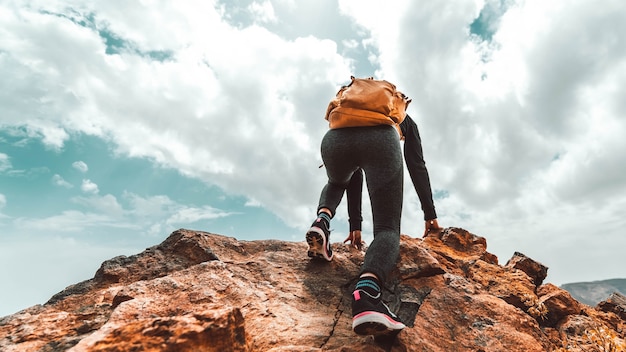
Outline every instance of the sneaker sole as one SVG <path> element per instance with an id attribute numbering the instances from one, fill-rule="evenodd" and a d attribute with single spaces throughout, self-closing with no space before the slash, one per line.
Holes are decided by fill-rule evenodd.
<path id="1" fill-rule="evenodd" d="M 327 244 L 326 239 L 323 233 L 320 233 L 321 230 L 315 227 L 311 227 L 311 229 L 307 232 L 306 236 L 306 240 L 309 246 L 308 256 L 312 258 L 319 258 L 329 262 L 333 260 L 332 259 L 334 254 L 328 255 L 326 249 Z"/>
<path id="2" fill-rule="evenodd" d="M 354 317 L 352 326 L 355 333 L 359 335 L 375 335 L 373 336 L 396 334 L 407 326 L 402 323 L 394 320 L 384 314 L 376 312 L 363 312 Z"/>

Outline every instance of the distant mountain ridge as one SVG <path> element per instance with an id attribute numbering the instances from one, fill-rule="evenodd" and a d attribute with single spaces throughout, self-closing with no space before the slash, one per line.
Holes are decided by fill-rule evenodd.
<path id="1" fill-rule="evenodd" d="M 618 292 L 626 296 L 626 278 L 622 279 L 613 279 L 589 282 L 583 282 L 563 284 L 561 288 L 567 291 L 577 300 L 582 303 L 592 306 L 594 306 L 606 299 L 613 293 Z"/>

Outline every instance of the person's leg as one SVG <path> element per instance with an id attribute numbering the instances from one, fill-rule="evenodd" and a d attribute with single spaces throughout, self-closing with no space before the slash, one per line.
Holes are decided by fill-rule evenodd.
<path id="1" fill-rule="evenodd" d="M 330 233 L 329 227 L 330 221 L 334 215 L 352 176 L 357 167 L 351 154 L 352 150 L 350 143 L 349 131 L 346 129 L 338 129 L 336 130 L 329 130 L 324 137 L 321 144 L 321 152 L 328 178 L 328 182 L 323 188 L 321 192 L 317 212 L 318 216 L 311 226 L 306 235 L 306 240 L 309 245 L 308 256 L 310 257 L 323 259 L 327 261 L 331 261 L 333 257 L 329 239 Z"/>
<path id="2" fill-rule="evenodd" d="M 349 220 L 349 231 L 361 231 L 362 219 L 362 200 L 363 178 L 363 171 L 359 168 L 353 175 L 350 180 L 346 193 L 347 199 L 347 204 Z"/>
<path id="3" fill-rule="evenodd" d="M 353 330 L 358 334 L 364 335 L 375 334 L 373 335 L 396 333 L 405 327 L 383 302 L 381 289 L 389 273 L 396 264 L 399 252 L 400 221 L 402 208 L 403 163 L 398 135 L 393 129 L 383 130 L 370 136 L 370 143 L 376 147 L 370 148 L 366 160 L 362 162 L 371 202 L 374 226 L 374 239 L 367 251 L 359 280 L 356 285 L 353 294 Z"/>
<path id="4" fill-rule="evenodd" d="M 344 243 L 348 242 L 353 247 L 357 249 L 362 249 L 363 243 L 361 239 L 362 219 L 362 201 L 363 179 L 363 172 L 360 167 L 353 175 L 346 190 L 347 206 L 348 213 L 349 231 L 348 237 L 344 241 Z"/>
<path id="5" fill-rule="evenodd" d="M 378 136 L 380 142 L 376 145 L 377 153 L 370 153 L 368 160 L 363 165 L 372 208 L 374 238 L 366 253 L 361 273 L 372 273 L 384 284 L 387 275 L 395 266 L 399 252 L 400 225 L 403 199 L 403 166 L 402 155 L 397 133 L 393 130 L 389 133 Z"/>
<path id="6" fill-rule="evenodd" d="M 358 162 L 355 157 L 355 148 L 354 144 L 358 141 L 358 134 L 355 129 L 350 128 L 329 130 L 322 139 L 321 148 L 321 154 L 325 167 L 328 179 L 327 183 L 322 190 L 319 201 L 318 211 L 324 208 L 328 209 L 334 217 L 336 209 L 340 203 L 354 173 L 358 168 Z"/>

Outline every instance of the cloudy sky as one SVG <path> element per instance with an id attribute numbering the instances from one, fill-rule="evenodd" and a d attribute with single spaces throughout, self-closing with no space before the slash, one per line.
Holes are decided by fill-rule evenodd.
<path id="1" fill-rule="evenodd" d="M 413 100 L 408 112 L 419 125 L 441 226 L 463 228 L 488 239 L 488 249 L 504 264 L 517 250 L 549 267 L 547 281 L 556 284 L 626 277 L 626 216 L 626 27 L 626 8 L 621 0 L 460 0 L 456 1 L 228 0 L 150 1 L 12 0 L 0 2 L 0 294 L 0 316 L 43 302 L 70 284 L 91 278 L 103 261 L 118 255 L 132 255 L 161 242 L 175 229 L 186 228 L 218 233 L 243 240 L 268 239 L 303 241 L 325 179 L 318 144 L 328 127 L 323 118 L 327 103 L 351 75 L 389 80 Z M 424 226 L 419 202 L 406 173 L 402 231 L 420 237 Z M 333 242 L 341 242 L 348 233 L 344 206 L 333 221 Z M 365 210 L 364 239 L 371 242 L 371 214 Z"/>

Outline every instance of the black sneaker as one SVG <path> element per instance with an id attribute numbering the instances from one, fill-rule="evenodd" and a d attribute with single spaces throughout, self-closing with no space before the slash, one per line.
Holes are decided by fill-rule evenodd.
<path id="1" fill-rule="evenodd" d="M 358 289 L 353 292 L 352 310 L 353 316 L 352 330 L 357 334 L 362 335 L 371 335 L 378 336 L 398 334 L 405 326 L 394 313 L 392 313 L 386 305 L 382 301 L 380 291 L 375 297 L 362 290 Z"/>
<path id="2" fill-rule="evenodd" d="M 324 259 L 329 262 L 333 260 L 333 253 L 329 241 L 330 231 L 326 222 L 322 219 L 318 217 L 314 222 L 306 235 L 306 240 L 309 246 L 308 253 L 308 257 Z"/>

